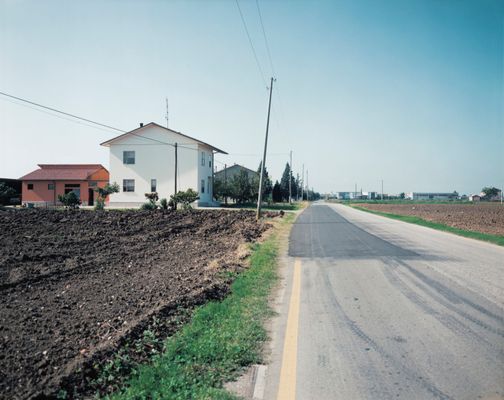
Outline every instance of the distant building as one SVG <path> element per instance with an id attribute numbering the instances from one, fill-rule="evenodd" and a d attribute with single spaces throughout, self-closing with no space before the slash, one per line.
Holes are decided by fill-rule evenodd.
<path id="1" fill-rule="evenodd" d="M 335 197 L 340 200 L 375 200 L 379 197 L 378 196 L 377 192 L 366 192 L 361 191 L 357 192 L 336 192 Z"/>
<path id="2" fill-rule="evenodd" d="M 95 191 L 96 187 L 104 187 L 109 181 L 109 171 L 99 164 L 38 164 L 40 168 L 20 178 L 22 182 L 22 202 L 26 205 L 32 204 L 36 206 L 55 205 L 59 203 L 58 199 L 58 195 L 63 195 L 73 191 L 81 201 L 83 205 L 94 205 Z"/>
<path id="3" fill-rule="evenodd" d="M 452 200 L 457 200 L 459 196 L 457 192 L 445 193 L 423 192 L 425 193 L 416 192 L 406 193 L 406 198 L 411 200 L 418 201 L 441 200 L 449 201 Z"/>
<path id="4" fill-rule="evenodd" d="M 474 194 L 469 196 L 469 201 L 473 202 L 477 202 L 481 201 L 481 196 L 477 194 Z"/>
<path id="5" fill-rule="evenodd" d="M 223 182 L 227 180 L 229 182 L 235 176 L 239 175 L 243 170 L 247 173 L 249 180 L 259 176 L 259 173 L 243 166 L 236 164 L 228 167 L 214 173 L 214 179 Z"/>
<path id="6" fill-rule="evenodd" d="M 363 192 L 361 196 L 361 198 L 370 200 L 374 200 L 378 198 L 378 196 L 377 192 Z"/>
<path id="7" fill-rule="evenodd" d="M 355 195 L 355 193 L 353 192 L 337 192 L 337 198 L 341 200 L 347 200 L 354 199 Z"/>

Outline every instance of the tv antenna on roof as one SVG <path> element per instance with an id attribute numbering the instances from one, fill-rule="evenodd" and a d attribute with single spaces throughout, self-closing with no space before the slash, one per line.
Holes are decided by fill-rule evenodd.
<path id="1" fill-rule="evenodd" d="M 165 115 L 166 123 L 166 127 L 169 128 L 169 107 L 168 98 L 164 99 L 166 100 L 166 117 Z"/>

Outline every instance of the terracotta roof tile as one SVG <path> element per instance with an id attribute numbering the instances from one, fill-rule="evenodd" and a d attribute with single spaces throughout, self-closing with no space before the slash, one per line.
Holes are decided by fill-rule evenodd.
<path id="1" fill-rule="evenodd" d="M 85 180 L 92 174 L 105 167 L 100 164 L 39 164 L 40 169 L 34 171 L 20 178 L 20 180 Z"/>

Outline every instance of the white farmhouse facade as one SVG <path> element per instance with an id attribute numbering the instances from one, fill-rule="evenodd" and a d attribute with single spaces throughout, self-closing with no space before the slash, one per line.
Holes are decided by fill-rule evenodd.
<path id="1" fill-rule="evenodd" d="M 109 163 L 110 182 L 117 182 L 120 187 L 120 192 L 110 196 L 109 206 L 115 207 L 136 207 L 146 202 L 145 193 L 157 192 L 160 198 L 168 199 L 175 193 L 175 183 L 178 191 L 192 189 L 199 193 L 198 205 L 211 205 L 213 201 L 213 185 L 214 153 L 228 154 L 222 150 L 196 139 L 152 122 L 130 131 L 100 144 L 109 148 L 110 164 Z M 177 174 L 175 177 L 175 163 L 177 159 Z"/>

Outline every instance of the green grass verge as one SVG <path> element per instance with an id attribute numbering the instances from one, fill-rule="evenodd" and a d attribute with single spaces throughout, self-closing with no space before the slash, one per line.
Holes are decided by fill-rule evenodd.
<path id="1" fill-rule="evenodd" d="M 237 398 L 223 389 L 223 383 L 237 377 L 244 367 L 261 361 L 261 347 L 268 337 L 263 325 L 266 318 L 273 314 L 268 304 L 268 297 L 277 278 L 276 262 L 278 250 L 278 240 L 274 233 L 264 243 L 253 245 L 250 260 L 250 268 L 238 276 L 232 285 L 232 293 L 221 302 L 212 302 L 197 309 L 191 321 L 182 330 L 166 341 L 163 353 L 155 357 L 151 363 L 141 366 L 133 372 L 133 376 L 124 389 L 108 398 L 113 399 L 233 399 Z M 293 216 L 286 216 L 282 224 L 293 221 Z"/>
<path id="2" fill-rule="evenodd" d="M 504 236 L 488 234 L 456 228 L 443 224 L 425 220 L 419 217 L 413 216 L 407 216 L 390 213 L 388 213 L 372 210 L 359 206 L 351 205 L 353 208 L 374 214 L 390 218 L 431 228 L 456 234 L 462 236 L 474 239 L 490 242 L 504 247 Z"/>

